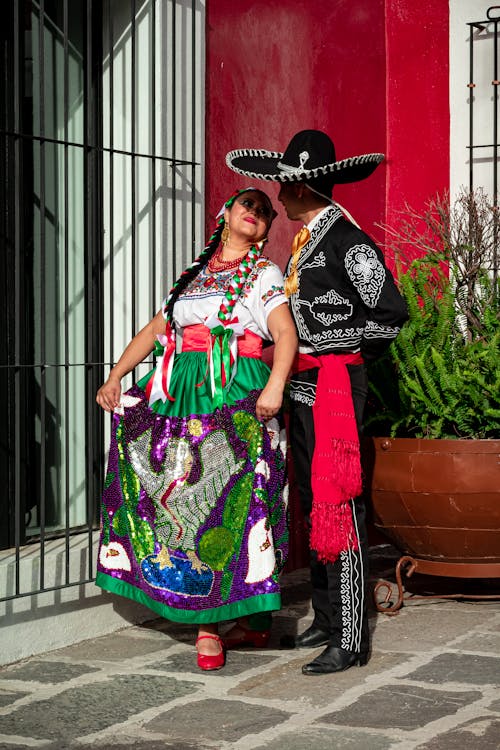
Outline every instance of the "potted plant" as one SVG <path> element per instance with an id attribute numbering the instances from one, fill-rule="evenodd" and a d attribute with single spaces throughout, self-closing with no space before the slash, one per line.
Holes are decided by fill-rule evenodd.
<path id="1" fill-rule="evenodd" d="M 490 205 L 483 191 L 463 191 L 451 205 L 447 194 L 432 200 L 421 214 L 407 208 L 398 229 L 385 228 L 398 265 L 400 289 L 408 304 L 409 319 L 386 355 L 369 368 L 370 392 L 366 424 L 369 437 L 364 446 L 374 523 L 404 555 L 401 561 L 412 572 L 467 578 L 500 577 L 500 290 L 497 246 L 500 241 L 497 209 Z"/>

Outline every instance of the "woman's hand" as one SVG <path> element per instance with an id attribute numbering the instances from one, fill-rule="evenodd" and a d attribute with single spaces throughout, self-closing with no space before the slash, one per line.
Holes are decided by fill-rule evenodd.
<path id="1" fill-rule="evenodd" d="M 269 329 L 275 345 L 272 370 L 268 382 L 262 391 L 257 401 L 256 412 L 258 419 L 266 421 L 274 417 L 282 406 L 284 388 L 297 348 L 297 336 L 294 324 L 286 303 L 283 303 L 270 312 L 267 320 Z"/>
<path id="2" fill-rule="evenodd" d="M 96 396 L 96 401 L 106 412 L 111 412 L 119 405 L 121 396 L 121 384 L 120 379 L 112 374 L 110 374 L 106 382 L 98 389 Z"/>
<path id="3" fill-rule="evenodd" d="M 268 382 L 262 391 L 256 403 L 256 415 L 259 420 L 267 421 L 276 415 L 282 406 L 283 398 L 283 387 Z"/>
<path id="4" fill-rule="evenodd" d="M 121 379 L 130 372 L 153 351 L 157 335 L 165 331 L 165 322 L 161 309 L 155 316 L 132 340 L 127 346 L 116 364 L 111 371 L 107 380 L 99 389 L 96 395 L 96 402 L 106 411 L 111 412 L 119 405 L 121 397 Z"/>

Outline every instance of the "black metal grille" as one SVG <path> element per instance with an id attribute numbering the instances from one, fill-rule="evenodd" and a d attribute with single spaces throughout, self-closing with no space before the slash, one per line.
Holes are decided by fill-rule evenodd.
<path id="1" fill-rule="evenodd" d="M 499 57 L 499 45 L 500 5 L 488 7 L 485 20 L 468 22 L 469 30 L 469 111 L 469 187 L 471 191 L 481 186 L 492 198 L 492 203 L 497 212 L 494 217 L 498 217 L 499 199 L 498 176 L 499 138 L 499 94 L 500 80 Z M 499 256 L 498 252 L 499 238 L 499 228 L 496 220 L 494 226 L 494 250 L 491 265 L 491 271 L 495 284 L 498 277 Z M 478 140 L 477 130 L 483 135 L 485 121 L 491 126 L 491 141 L 485 143 Z M 488 167 L 488 172 L 484 172 L 484 167 Z M 475 127 L 478 122 L 480 127 Z"/>
<path id="2" fill-rule="evenodd" d="M 7 567 L 7 589 L 0 592 L 0 599 L 9 599 L 87 582 L 93 579 L 93 556 L 103 475 L 106 425 L 95 404 L 95 391 L 129 339 L 155 313 L 168 286 L 199 245 L 202 230 L 201 163 L 202 94 L 201 61 L 203 6 L 195 2 L 148 0 L 10 0 L 3 5 L 0 137 L 2 269 L 1 282 L 4 302 L 0 322 L 5 339 L 0 356 L 0 382 L 4 397 L 0 407 L 3 426 L 0 454 L 4 490 L 0 504 L 5 523 L 0 526 L 0 563 Z"/>
<path id="3" fill-rule="evenodd" d="M 498 206 L 498 151 L 499 147 L 498 136 L 499 124 L 498 117 L 500 76 L 499 65 L 499 40 L 500 6 L 491 6 L 487 11 L 485 20 L 467 23 L 470 29 L 469 40 L 469 142 L 468 147 L 470 152 L 469 167 L 469 186 L 471 190 L 477 187 L 477 166 L 486 161 L 491 167 L 491 183 L 494 205 Z M 491 142 L 483 143 L 477 141 L 476 113 L 480 106 L 482 117 L 489 109 L 489 121 L 491 125 Z M 478 62 L 478 57 L 481 51 L 488 61 L 484 66 L 484 58 Z M 478 73 L 482 75 L 480 82 L 475 78 Z"/>

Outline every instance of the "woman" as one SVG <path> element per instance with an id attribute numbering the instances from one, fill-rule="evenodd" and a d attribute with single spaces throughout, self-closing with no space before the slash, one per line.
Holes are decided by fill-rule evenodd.
<path id="1" fill-rule="evenodd" d="M 287 546 L 284 434 L 276 417 L 282 404 L 284 386 L 298 344 L 283 290 L 283 278 L 277 266 L 260 254 L 275 213 L 267 195 L 251 187 L 231 195 L 206 248 L 176 282 L 160 312 L 132 339 L 95 399 L 106 412 L 116 410 L 103 501 L 103 525 L 96 583 L 103 588 L 139 601 L 170 620 L 198 623 L 198 665 L 203 670 L 218 669 L 224 665 L 224 646 L 217 632 L 221 620 L 238 620 L 224 641 L 227 648 L 243 644 L 265 645 L 269 633 L 262 629 L 263 616 L 280 607 L 278 576 L 284 562 Z M 158 358 L 156 368 L 121 397 L 120 379 L 154 350 Z M 276 343 L 272 371 L 261 361 L 262 339 L 271 339 Z"/>

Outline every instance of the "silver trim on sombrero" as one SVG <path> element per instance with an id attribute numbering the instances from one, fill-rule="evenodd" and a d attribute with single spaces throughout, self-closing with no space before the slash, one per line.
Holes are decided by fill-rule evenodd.
<path id="1" fill-rule="evenodd" d="M 269 166 L 281 168 L 286 165 L 279 164 L 284 154 L 279 152 L 273 152 L 262 149 L 240 149 L 228 152 L 226 156 L 226 165 L 237 173 L 257 179 L 282 182 L 295 182 L 298 174 L 304 179 L 315 179 L 335 172 L 348 171 L 357 166 L 370 163 L 380 164 L 386 156 L 381 153 L 371 153 L 347 158 L 327 165 L 298 172 L 300 166 L 293 172 L 284 172 L 277 174 L 273 174 L 244 170 L 234 166 L 232 162 L 235 158 L 246 157 L 257 157 L 268 161 Z"/>
<path id="2" fill-rule="evenodd" d="M 298 167 L 291 166 L 278 161 L 276 166 L 281 172 L 289 175 L 298 176 L 303 174 L 308 171 L 304 167 L 310 155 L 307 151 L 304 151 L 299 154 L 300 163 Z"/>

